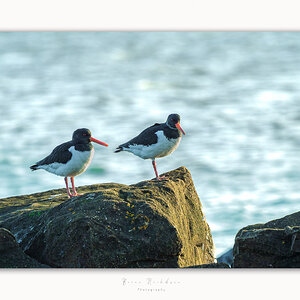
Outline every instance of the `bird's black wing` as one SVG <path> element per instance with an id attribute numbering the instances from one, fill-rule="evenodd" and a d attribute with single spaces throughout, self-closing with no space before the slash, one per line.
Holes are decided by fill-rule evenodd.
<path id="1" fill-rule="evenodd" d="M 68 149 L 73 145 L 72 141 L 70 141 L 62 144 L 56 147 L 51 153 L 51 154 L 46 157 L 38 162 L 34 165 L 30 167 L 30 168 L 34 170 L 37 166 L 46 165 L 57 162 L 58 163 L 66 163 L 71 159 L 72 155 L 72 154 Z"/>
<path id="2" fill-rule="evenodd" d="M 123 144 L 119 145 L 119 146 L 115 152 L 119 152 L 123 150 L 123 147 L 127 148 L 130 145 L 136 144 L 139 145 L 147 145 L 145 146 L 151 145 L 157 143 L 157 135 L 155 134 L 158 130 L 163 129 L 163 124 L 159 123 L 155 123 L 155 124 L 147 128 L 143 131 L 140 134 L 129 141 Z"/>

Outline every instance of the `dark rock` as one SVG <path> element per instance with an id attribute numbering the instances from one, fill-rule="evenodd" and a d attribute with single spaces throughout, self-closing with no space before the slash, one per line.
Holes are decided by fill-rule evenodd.
<path id="1" fill-rule="evenodd" d="M 8 230 L 4 228 L 0 228 L 0 268 L 47 268 L 48 266 L 39 263 L 30 257 L 25 254 L 19 246 L 15 238 L 12 233 Z"/>
<path id="2" fill-rule="evenodd" d="M 186 268 L 230 268 L 230 266 L 228 264 L 224 263 L 212 263 L 210 264 L 197 265 L 188 267 Z"/>
<path id="3" fill-rule="evenodd" d="M 248 226 L 240 230 L 236 236 L 233 254 L 234 255 L 233 268 L 300 268 L 300 211 L 280 219 L 273 220 L 265 224 L 259 224 Z"/>
<path id="4" fill-rule="evenodd" d="M 182 167 L 165 174 L 170 179 L 162 181 L 153 180 L 141 182 L 130 186 L 112 183 L 87 186 L 78 188 L 78 192 L 86 194 L 70 199 L 66 198 L 65 190 L 61 189 L 32 195 L 0 199 L 0 224 L 11 230 L 15 235 L 26 253 L 40 262 L 55 267 L 75 268 L 84 267 L 94 268 L 165 267 L 183 267 L 210 263 L 214 262 L 214 249 L 212 237 L 190 174 L 186 168 Z"/>
<path id="5" fill-rule="evenodd" d="M 220 263 L 225 263 L 229 265 L 230 266 L 232 265 L 233 261 L 233 248 L 230 249 L 224 253 L 219 257 L 217 258 L 217 262 Z"/>

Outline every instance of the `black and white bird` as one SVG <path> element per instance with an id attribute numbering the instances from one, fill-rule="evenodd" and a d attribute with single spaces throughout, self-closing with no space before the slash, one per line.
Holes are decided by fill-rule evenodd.
<path id="1" fill-rule="evenodd" d="M 46 157 L 30 167 L 32 171 L 42 169 L 59 176 L 63 176 L 65 181 L 67 192 L 69 197 L 81 195 L 76 192 L 74 182 L 74 177 L 86 171 L 91 162 L 94 155 L 94 148 L 91 142 L 94 142 L 107 147 L 108 145 L 92 137 L 90 130 L 85 128 L 75 130 L 72 137 L 72 140 L 59 145 Z M 68 185 L 68 177 L 70 177 L 72 185 L 73 194 L 71 194 Z"/>
<path id="2" fill-rule="evenodd" d="M 166 123 L 157 123 L 141 132 L 138 136 L 123 144 L 119 145 L 115 152 L 127 151 L 132 153 L 144 159 L 151 159 L 155 173 L 157 179 L 159 180 L 165 177 L 159 177 L 157 171 L 155 159 L 166 156 L 170 154 L 176 149 L 180 142 L 183 133 L 185 136 L 185 133 L 180 125 L 180 116 L 177 114 L 170 114 L 167 119 Z"/>

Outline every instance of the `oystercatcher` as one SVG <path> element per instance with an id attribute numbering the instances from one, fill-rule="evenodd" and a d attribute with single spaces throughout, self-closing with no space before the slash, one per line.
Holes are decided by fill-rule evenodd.
<path id="1" fill-rule="evenodd" d="M 55 174 L 59 176 L 63 176 L 65 181 L 67 192 L 69 197 L 81 195 L 76 192 L 74 182 L 74 177 L 84 172 L 89 166 L 94 155 L 94 148 L 91 142 L 94 142 L 107 147 L 108 145 L 92 137 L 90 130 L 85 128 L 81 128 L 74 131 L 71 141 L 66 142 L 58 146 L 46 157 L 40 161 L 30 167 L 32 171 L 39 169 L 43 169 L 51 173 Z M 71 194 L 68 185 L 68 177 L 72 178 L 71 179 L 73 194 Z"/>
<path id="2" fill-rule="evenodd" d="M 185 132 L 183 130 L 180 125 L 180 116 L 177 114 L 170 114 L 167 119 L 166 123 L 155 123 L 153 126 L 149 127 L 143 131 L 137 136 L 126 143 L 119 145 L 115 152 L 127 151 L 132 153 L 144 159 L 151 159 L 157 180 L 164 179 L 164 177 L 159 177 L 157 172 L 155 159 L 166 156 L 172 153 L 178 146 L 182 136 Z"/>

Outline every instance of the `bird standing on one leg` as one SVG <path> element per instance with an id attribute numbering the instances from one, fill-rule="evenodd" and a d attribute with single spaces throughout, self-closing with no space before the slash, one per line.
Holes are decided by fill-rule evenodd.
<path id="1" fill-rule="evenodd" d="M 75 189 L 74 181 L 74 177 L 82 173 L 87 169 L 91 162 L 94 155 L 94 148 L 91 142 L 94 142 L 107 147 L 108 145 L 98 140 L 93 138 L 89 129 L 84 128 L 75 130 L 71 141 L 64 143 L 58 146 L 53 150 L 51 154 L 46 157 L 42 160 L 31 166 L 32 171 L 39 169 L 43 169 L 51 173 L 64 177 L 68 195 L 69 197 L 73 197 L 79 195 Z M 68 185 L 68 177 L 70 177 L 72 186 L 73 194 L 71 194 Z"/>
<path id="2" fill-rule="evenodd" d="M 126 143 L 122 144 L 117 148 L 115 152 L 128 151 L 144 159 L 152 159 L 152 162 L 156 177 L 159 180 L 165 177 L 159 177 L 157 172 L 155 159 L 166 156 L 172 153 L 177 147 L 180 141 L 183 133 L 185 136 L 185 133 L 180 125 L 180 116 L 177 114 L 170 114 L 168 117 L 166 122 L 161 124 L 157 123 L 141 132 L 140 134 Z"/>

